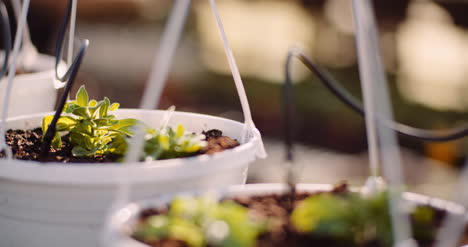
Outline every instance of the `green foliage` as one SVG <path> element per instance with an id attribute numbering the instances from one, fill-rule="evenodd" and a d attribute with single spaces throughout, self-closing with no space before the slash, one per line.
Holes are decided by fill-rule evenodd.
<path id="1" fill-rule="evenodd" d="M 437 231 L 437 227 L 432 223 L 436 218 L 436 214 L 433 208 L 426 206 L 421 206 L 416 208 L 411 216 L 413 222 L 413 232 L 414 236 L 421 241 L 428 242 L 433 241 L 435 235 Z"/>
<path id="2" fill-rule="evenodd" d="M 352 217 L 352 207 L 353 207 L 352 203 L 344 198 L 335 196 L 328 194 L 324 194 L 307 198 L 298 205 L 291 215 L 291 221 L 296 228 L 301 232 L 313 232 L 320 235 L 329 234 L 336 238 L 344 240 L 352 240 L 354 234 L 350 229 L 354 228 Z"/>
<path id="3" fill-rule="evenodd" d="M 147 129 L 146 141 L 144 147 L 144 158 L 156 160 L 161 159 L 179 158 L 184 157 L 191 156 L 197 152 L 206 145 L 205 136 L 192 133 L 186 132 L 184 127 L 182 125 L 178 125 L 175 130 L 170 127 L 164 127 L 159 131 L 152 129 Z"/>
<path id="4" fill-rule="evenodd" d="M 259 222 L 251 219 L 246 208 L 233 202 L 229 201 L 219 203 L 211 197 L 204 197 L 200 198 L 179 198 L 174 200 L 171 204 L 169 212 L 165 215 L 150 216 L 134 233 L 135 238 L 145 241 L 153 241 L 166 238 L 172 238 L 182 240 L 192 247 L 199 247 L 208 245 L 222 247 L 254 247 L 259 234 L 265 230 L 265 222 Z"/>
<path id="5" fill-rule="evenodd" d="M 57 125 L 57 131 L 52 142 L 52 147 L 59 148 L 62 144 L 59 132 L 68 132 L 71 144 L 73 145 L 72 154 L 79 157 L 86 156 L 91 156 L 103 154 L 116 154 L 120 155 L 124 154 L 127 148 L 126 138 L 132 136 L 130 129 L 136 124 L 138 120 L 132 119 L 125 119 L 119 120 L 113 115 L 109 114 L 109 111 L 116 111 L 119 107 L 119 103 L 113 103 L 112 105 L 107 97 L 102 101 L 90 100 L 84 86 L 81 86 L 77 93 L 75 100 L 65 104 L 64 111 L 72 116 L 63 116 L 59 118 Z M 42 121 L 42 130 L 45 133 L 54 116 L 45 116 Z"/>
<path id="6" fill-rule="evenodd" d="M 138 228 L 134 233 L 134 237 L 148 241 L 156 241 L 170 236 L 176 239 L 182 240 L 188 244 L 193 247 L 201 247 L 205 245 L 205 241 L 201 228 L 189 220 L 179 217 L 170 217 L 166 215 L 157 215 L 149 218 L 142 227 Z"/>
<path id="7" fill-rule="evenodd" d="M 340 195 L 324 194 L 310 197 L 301 202 L 294 210 L 291 215 L 291 222 L 298 231 L 312 234 L 319 237 L 332 238 L 340 242 L 347 243 L 347 246 L 361 246 L 367 243 L 377 241 L 382 246 L 392 246 L 392 234 L 391 221 L 389 213 L 388 198 L 388 194 L 384 192 L 368 197 L 363 197 L 356 193 L 350 193 L 346 195 Z M 433 237 L 434 230 L 432 224 L 434 220 L 434 209 L 425 206 L 423 207 L 415 207 L 411 214 L 413 225 L 414 237 L 419 240 L 430 241 Z"/>

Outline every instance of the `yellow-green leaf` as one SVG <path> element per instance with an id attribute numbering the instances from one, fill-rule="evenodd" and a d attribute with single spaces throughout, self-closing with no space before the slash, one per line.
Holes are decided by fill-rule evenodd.
<path id="1" fill-rule="evenodd" d="M 118 131 L 123 133 L 129 136 L 132 136 L 133 134 L 130 130 L 132 127 L 136 125 L 139 121 L 136 119 L 121 119 L 123 120 L 119 120 L 117 124 L 112 125 L 109 129 Z"/>
<path id="2" fill-rule="evenodd" d="M 57 132 L 56 132 L 53 139 L 51 143 L 51 146 L 55 148 L 60 148 L 62 146 L 62 142 L 60 134 Z"/>
<path id="3" fill-rule="evenodd" d="M 76 96 L 76 100 L 77 104 L 83 107 L 89 106 L 88 105 L 88 103 L 89 99 L 88 94 L 83 84 L 78 91 Z"/>
<path id="4" fill-rule="evenodd" d="M 76 120 L 74 118 L 67 116 L 63 116 L 59 118 L 57 122 L 57 131 L 66 131 L 70 129 L 70 128 L 76 124 Z M 52 115 L 51 117 L 53 117 Z"/>
<path id="5" fill-rule="evenodd" d="M 111 106 L 110 104 L 109 111 L 113 111 L 117 110 L 120 106 L 120 104 L 118 103 L 113 103 Z"/>
<path id="6" fill-rule="evenodd" d="M 88 108 L 84 107 L 80 107 L 75 109 L 72 111 L 72 114 L 85 118 L 89 118 L 90 114 L 88 110 Z"/>
<path id="7" fill-rule="evenodd" d="M 93 99 L 94 100 L 89 101 L 88 106 L 91 107 L 95 107 L 96 106 L 98 102 L 97 101 Z"/>
<path id="8" fill-rule="evenodd" d="M 106 96 L 103 101 L 105 103 L 100 107 L 99 112 L 99 118 L 103 118 L 107 116 L 107 112 L 109 108 L 110 102 L 110 101 Z"/>
<path id="9" fill-rule="evenodd" d="M 191 153 L 199 151 L 201 148 L 201 146 L 195 145 L 191 146 L 189 146 L 184 149 L 183 151 L 186 152 Z"/>
<path id="10" fill-rule="evenodd" d="M 161 148 L 165 150 L 168 150 L 170 146 L 169 141 L 169 137 L 165 135 L 159 135 L 158 139 L 160 144 Z"/>
<path id="11" fill-rule="evenodd" d="M 176 137 L 178 138 L 182 137 L 185 133 L 185 129 L 182 125 L 178 125 L 176 131 Z"/>
<path id="12" fill-rule="evenodd" d="M 52 122 L 54 116 L 50 115 L 49 116 L 45 116 L 42 120 L 42 129 L 43 133 L 46 133 L 50 123 Z"/>

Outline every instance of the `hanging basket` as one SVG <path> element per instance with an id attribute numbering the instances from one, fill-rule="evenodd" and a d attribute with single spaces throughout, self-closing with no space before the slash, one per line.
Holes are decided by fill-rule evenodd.
<path id="1" fill-rule="evenodd" d="M 14 79 L 11 95 L 12 102 L 10 105 L 8 112 L 8 117 L 12 117 L 50 111 L 54 109 L 57 97 L 57 90 L 63 87 L 63 84 L 59 83 L 55 80 L 55 57 L 43 54 L 39 54 L 34 65 L 29 68 L 27 68 L 33 72 L 27 73 L 17 74 Z M 0 79 L 0 101 L 3 101 L 3 97 L 6 86 L 6 78 Z M 66 66 L 65 63 L 61 63 L 59 70 L 64 70 Z M 1 58 L 4 55 L 0 55 Z"/>
<path id="2" fill-rule="evenodd" d="M 193 157 L 126 164 L 98 164 L 84 163 L 76 164 L 44 163 L 16 160 L 0 160 L 0 230 L 0 246 L 34 246 L 39 247 L 62 246 L 96 246 L 101 226 L 124 177 L 130 185 L 132 201 L 187 190 L 216 188 L 245 183 L 249 164 L 255 160 L 259 139 L 253 136 L 235 148 L 211 155 L 201 155 Z M 245 127 L 242 123 L 222 118 L 194 113 L 175 112 L 168 125 L 184 124 L 188 131 L 199 132 L 213 128 L 221 130 L 227 135 L 240 140 Z M 114 113 L 119 118 L 137 118 L 143 121 L 149 126 L 157 125 L 166 111 L 151 110 L 123 109 Z M 40 126 L 41 120 L 47 113 L 14 118 L 7 121 L 8 128 L 19 129 L 28 129 Z"/>
<path id="3" fill-rule="evenodd" d="M 174 195 L 161 198 L 157 198 L 136 203 L 131 203 L 117 211 L 110 218 L 105 230 L 103 239 L 105 246 L 122 247 L 149 247 L 149 246 L 131 237 L 131 235 L 135 229 L 137 223 L 143 210 L 161 208 L 167 206 L 175 197 Z M 280 195 L 288 193 L 290 187 L 286 184 L 249 184 L 247 185 L 233 186 L 223 191 L 218 191 L 218 195 L 221 195 L 221 198 L 234 198 L 239 197 L 243 199 L 254 196 L 262 196 L 274 194 Z M 459 214 L 463 207 L 455 203 L 419 194 L 406 192 L 402 197 L 409 203 L 415 205 L 426 205 L 438 210 L 441 210 L 449 214 Z M 334 186 L 330 184 L 298 184 L 296 187 L 296 193 L 304 193 L 313 194 L 319 192 L 327 192 L 332 190 Z M 198 193 L 186 193 L 182 195 L 193 195 Z M 358 188 L 351 188 L 351 191 L 358 191 Z"/>

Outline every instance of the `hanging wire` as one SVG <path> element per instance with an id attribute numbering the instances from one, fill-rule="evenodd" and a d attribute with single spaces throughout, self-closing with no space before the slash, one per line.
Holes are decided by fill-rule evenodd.
<path id="1" fill-rule="evenodd" d="M 2 33 L 4 48 L 4 62 L 0 71 L 0 80 L 7 74 L 8 68 L 9 59 L 11 48 L 11 42 L 12 40 L 10 26 L 8 13 L 3 1 L 0 1 L 0 19 L 2 27 Z M 3 129 L 4 124 L 0 123 L 0 137 L 0 152 L 4 151 L 7 158 L 12 158 L 12 153 L 10 148 L 7 145 L 5 141 L 5 137 Z"/>
<path id="2" fill-rule="evenodd" d="M 0 19 L 2 30 L 2 39 L 4 47 L 4 56 L 3 63 L 2 67 L 0 71 L 0 79 L 4 77 L 6 75 L 8 68 L 9 57 L 11 49 L 12 44 L 12 40 L 10 26 L 9 18 L 8 13 L 3 1 L 0 1 Z"/>
<path id="3" fill-rule="evenodd" d="M 283 133 L 285 149 L 285 158 L 287 162 L 294 162 L 293 149 L 293 138 L 294 134 L 293 132 L 295 124 L 294 125 L 293 106 L 293 102 L 294 98 L 293 91 L 293 84 L 291 78 L 290 57 L 293 56 L 290 52 L 288 55 L 287 61 L 285 64 L 285 82 L 283 86 L 283 92 L 282 109 L 283 115 L 282 113 L 283 125 Z"/>
<path id="4" fill-rule="evenodd" d="M 12 158 L 12 153 L 10 148 L 6 143 L 5 132 L 6 134 L 6 123 L 11 97 L 11 93 L 13 88 L 13 84 L 14 78 L 16 74 L 17 65 L 17 61 L 21 46 L 21 42 L 24 28 L 27 24 L 27 16 L 29 8 L 30 0 L 25 0 L 21 10 L 21 18 L 18 19 L 17 30 L 15 37 L 15 41 L 13 47 L 11 61 L 11 66 L 8 67 L 8 74 L 6 80 L 6 85 L 3 96 L 1 107 L 0 134 L 0 151 L 5 151 L 6 156 L 7 160 Z"/>
<path id="5" fill-rule="evenodd" d="M 60 76 L 58 70 L 59 72 L 59 67 L 62 59 L 63 49 L 63 44 L 65 39 L 66 31 L 73 13 L 74 7 L 74 0 L 68 0 L 63 22 L 62 23 L 59 29 L 58 38 L 56 43 L 55 54 L 55 75 L 56 79 L 62 82 L 65 82 L 70 78 L 72 69 L 74 65 L 75 64 L 69 65 L 70 66 L 64 74 L 63 76 Z M 76 58 L 73 62 L 74 63 L 76 62 Z"/>
<path id="6" fill-rule="evenodd" d="M 295 47 L 289 50 L 286 63 L 286 83 L 291 82 L 291 77 L 290 72 L 292 68 L 292 62 L 294 58 L 298 59 L 301 62 L 311 71 L 315 74 L 328 90 L 346 105 L 364 117 L 365 113 L 361 102 L 352 95 L 327 71 L 320 66 L 312 59 L 305 54 L 301 49 Z M 462 138 L 468 135 L 468 126 L 462 126 L 440 131 L 428 130 L 413 127 L 397 122 L 387 120 L 381 116 L 377 115 L 376 117 L 379 122 L 387 127 L 392 129 L 400 134 L 426 141 L 439 142 L 450 141 Z"/>
<path id="7" fill-rule="evenodd" d="M 41 153 L 43 157 L 48 154 L 51 144 L 56 132 L 56 126 L 59 119 L 61 115 L 71 89 L 76 78 L 76 76 L 79 70 L 84 56 L 89 45 L 89 40 L 83 40 L 79 50 L 69 70 L 70 74 L 63 93 L 60 100 L 53 119 L 49 125 L 47 130 L 44 135 L 43 142 L 41 148 Z"/>
<path id="8" fill-rule="evenodd" d="M 295 120 L 294 122 L 295 113 L 293 105 L 294 98 L 293 85 L 291 78 L 291 72 L 289 64 L 290 63 L 289 54 L 287 61 L 285 64 L 285 82 L 283 86 L 282 95 L 283 93 L 282 107 L 283 133 L 285 152 L 285 159 L 286 179 L 286 183 L 289 189 L 289 195 L 287 198 L 288 202 L 287 206 L 288 210 L 292 211 L 294 203 L 296 190 L 296 183 L 298 182 L 298 178 L 296 177 L 294 159 L 293 146 L 294 140 Z"/>
<path id="9" fill-rule="evenodd" d="M 60 28 L 57 40 L 56 49 L 56 75 L 57 79 L 63 82 L 67 82 L 63 93 L 58 104 L 55 114 L 53 119 L 49 125 L 47 130 L 44 134 L 43 141 L 41 148 L 41 154 L 43 158 L 49 153 L 51 144 L 56 132 L 56 126 L 59 119 L 62 113 L 69 94 L 81 65 L 83 59 L 85 55 L 89 45 L 89 41 L 85 40 L 81 41 L 81 45 L 77 54 L 69 68 L 63 77 L 59 77 L 57 69 L 60 62 L 63 48 L 63 43 L 65 38 L 66 32 L 67 27 L 69 22 L 72 11 L 73 5 L 73 0 L 69 0 L 63 22 Z"/>

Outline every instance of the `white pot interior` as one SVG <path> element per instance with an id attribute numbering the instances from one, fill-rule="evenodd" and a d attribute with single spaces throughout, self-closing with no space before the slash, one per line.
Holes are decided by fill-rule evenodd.
<path id="1" fill-rule="evenodd" d="M 211 155 L 200 155 L 194 157 L 128 164 L 117 163 L 113 164 L 99 165 L 88 163 L 81 163 L 77 165 L 66 165 L 59 163 L 49 163 L 45 165 L 37 162 L 14 160 L 0 160 L 0 178 L 12 179 L 27 182 L 38 182 L 58 184 L 99 184 L 106 185 L 119 183 L 121 177 L 125 176 L 135 183 L 142 183 L 146 181 L 167 181 L 172 180 L 176 177 L 181 178 L 228 168 L 234 168 L 240 164 L 249 163 L 255 159 L 255 153 L 258 139 L 254 137 L 238 147 Z M 240 141 L 244 128 L 242 123 L 222 118 L 193 113 L 175 112 L 168 124 L 172 127 L 182 123 L 188 131 L 200 133 L 204 130 L 215 129 L 223 130 L 223 134 Z M 121 109 L 114 112 L 118 119 L 135 118 L 143 121 L 150 126 L 158 126 L 165 112 L 156 110 Z M 47 114 L 44 113 L 9 119 L 6 128 L 19 129 L 30 129 L 39 127 L 42 119 Z"/>
<path id="2" fill-rule="evenodd" d="M 64 86 L 55 80 L 55 57 L 43 54 L 39 54 L 36 63 L 30 69 L 36 72 L 17 75 L 14 79 L 9 107 L 8 116 L 11 117 L 49 111 L 53 110 L 55 104 L 57 93 L 56 89 Z M 3 99 L 6 88 L 7 78 L 0 79 L 0 101 L 3 105 Z M 65 70 L 66 65 L 62 62 L 59 67 L 59 71 Z M 0 53 L 0 58 L 4 56 Z"/>

